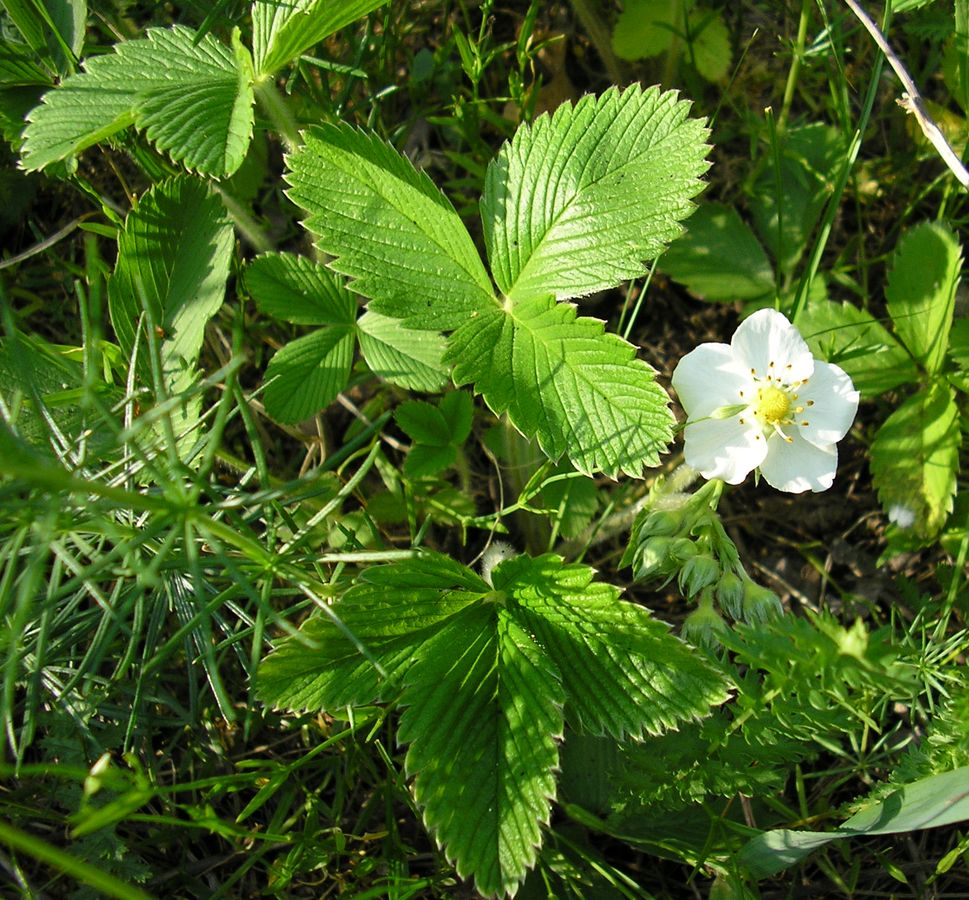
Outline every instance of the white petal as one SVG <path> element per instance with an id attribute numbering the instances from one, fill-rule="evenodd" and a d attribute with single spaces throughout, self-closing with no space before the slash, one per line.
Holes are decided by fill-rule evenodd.
<path id="1" fill-rule="evenodd" d="M 729 345 L 720 343 L 703 343 L 681 359 L 673 373 L 672 384 L 689 419 L 696 420 L 705 418 L 721 407 L 750 402 L 754 396 L 755 390 L 748 368 L 738 361 Z"/>
<path id="2" fill-rule="evenodd" d="M 795 327 L 780 313 L 772 309 L 762 309 L 754 313 L 738 326 L 731 341 L 731 346 L 740 360 L 750 369 L 754 369 L 758 377 L 775 376 L 785 383 L 792 383 L 809 377 L 813 372 L 814 360 L 807 345 Z"/>
<path id="3" fill-rule="evenodd" d="M 800 493 L 809 490 L 815 492 L 824 491 L 831 487 L 836 473 L 838 457 L 836 445 L 832 444 L 820 448 L 806 441 L 796 432 L 792 432 L 792 443 L 788 443 L 775 433 L 768 441 L 768 452 L 759 467 L 763 476 L 772 487 L 785 492 Z"/>
<path id="4" fill-rule="evenodd" d="M 758 426 L 749 424 L 741 425 L 738 416 L 725 419 L 706 419 L 686 426 L 684 433 L 685 441 L 684 454 L 686 463 L 699 471 L 706 479 L 719 478 L 731 484 L 739 484 L 755 468 L 762 462 L 767 452 L 767 443 Z"/>
<path id="5" fill-rule="evenodd" d="M 797 405 L 805 407 L 803 414 L 797 416 L 799 432 L 804 439 L 818 447 L 822 447 L 840 441 L 850 428 L 858 408 L 859 396 L 849 376 L 837 366 L 816 359 L 814 372 L 806 385 L 797 390 L 798 396 Z M 804 421 L 809 422 L 805 427 L 799 424 Z M 808 401 L 813 401 L 813 405 L 808 406 Z"/>

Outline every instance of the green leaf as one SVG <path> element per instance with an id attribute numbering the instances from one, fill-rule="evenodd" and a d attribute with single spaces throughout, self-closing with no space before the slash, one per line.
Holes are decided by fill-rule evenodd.
<path id="1" fill-rule="evenodd" d="M 351 289 L 371 299 L 370 310 L 402 320 L 405 327 L 439 330 L 453 329 L 474 314 L 496 305 L 490 282 L 468 232 L 452 206 L 427 177 L 390 146 L 376 137 L 343 125 L 328 125 L 307 131 L 304 145 L 289 156 L 289 197 L 309 213 L 304 225 L 316 236 L 319 249 L 335 257 L 329 267 L 352 278 Z"/>
<path id="2" fill-rule="evenodd" d="M 451 443 L 451 430 L 445 417 L 437 407 L 424 401 L 408 401 L 399 406 L 394 416 L 399 426 L 413 441 L 432 446 L 442 447 Z"/>
<path id="3" fill-rule="evenodd" d="M 437 392 L 443 389 L 447 381 L 447 370 L 443 363 L 443 357 L 446 347 L 446 340 L 438 333 L 402 328 L 400 320 L 383 316 L 368 309 L 357 322 L 360 347 L 367 364 L 374 374 L 400 387 L 429 392 Z"/>
<path id="4" fill-rule="evenodd" d="M 951 388 L 935 382 L 924 390 L 909 398 L 880 427 L 871 445 L 870 454 L 872 476 L 882 506 L 895 522 L 912 518 L 914 531 L 923 538 L 933 538 L 942 528 L 951 509 L 957 485 L 961 439 L 958 409 Z"/>
<path id="5" fill-rule="evenodd" d="M 61 74 L 72 72 L 84 38 L 87 10 L 87 3 L 83 0 L 3 0 L 4 9 L 36 56 L 53 62 Z"/>
<path id="6" fill-rule="evenodd" d="M 701 299 L 711 301 L 733 301 L 759 298 L 774 292 L 775 282 L 772 266 L 761 244 L 733 207 L 714 202 L 700 204 L 687 223 L 685 235 L 673 243 L 660 259 L 659 267 Z"/>
<path id="7" fill-rule="evenodd" d="M 848 303 L 839 304 L 824 300 L 810 302 L 802 312 L 796 324 L 814 354 L 842 368 L 851 378 L 856 388 L 867 398 L 906 384 L 915 383 L 918 379 L 918 372 L 909 355 L 893 336 L 869 314 Z"/>
<path id="8" fill-rule="evenodd" d="M 245 268 L 245 287 L 253 297 L 260 312 L 291 323 L 303 325 L 321 325 L 332 324 L 353 325 L 356 316 L 357 305 L 353 295 L 343 287 L 342 281 L 326 268 L 305 257 L 284 253 L 269 253 L 257 257 Z"/>
<path id="9" fill-rule="evenodd" d="M 562 735 L 562 689 L 556 669 L 510 611 L 495 603 L 482 603 L 453 618 L 423 649 L 421 665 L 410 668 L 400 702 L 407 707 L 400 720 L 399 741 L 411 744 L 404 762 L 407 774 L 414 776 L 414 797 L 424 808 L 425 825 L 440 841 L 462 877 L 473 876 L 479 892 L 485 895 L 513 893 L 529 868 L 534 865 L 555 792 L 555 771 L 558 767 L 558 744 Z"/>
<path id="10" fill-rule="evenodd" d="M 965 370 L 969 370 L 969 318 L 961 318 L 954 321 L 950 332 L 949 347 L 949 356 L 958 366 Z"/>
<path id="11" fill-rule="evenodd" d="M 609 288 L 645 273 L 644 261 L 654 257 L 683 230 L 679 222 L 694 210 L 690 199 L 703 188 L 699 177 L 707 170 L 707 130 L 700 120 L 688 118 L 690 103 L 676 100 L 676 93 L 632 86 L 621 92 L 611 88 L 598 97 L 587 95 L 574 105 L 562 104 L 552 116 L 542 116 L 529 127 L 521 127 L 488 167 L 481 212 L 488 255 L 496 283 L 512 304 L 553 294 L 561 300 Z"/>
<path id="12" fill-rule="evenodd" d="M 294 424 L 315 414 L 329 405 L 348 382 L 355 346 L 354 333 L 351 327 L 333 326 L 320 329 L 293 341 L 281 348 L 272 358 L 265 374 L 266 386 L 264 396 L 267 412 L 279 422 Z"/>
<path id="13" fill-rule="evenodd" d="M 710 82 L 716 82 L 724 80 L 729 72 L 732 56 L 728 30 L 721 15 L 711 10 L 698 7 L 689 16 L 688 23 L 689 39 L 686 56 L 702 76 Z"/>
<path id="14" fill-rule="evenodd" d="M 639 734 L 708 712 L 704 705 L 726 698 L 723 680 L 713 667 L 651 620 L 646 609 L 618 600 L 616 589 L 592 583 L 593 570 L 547 555 L 535 560 L 517 556 L 494 569 L 494 589 L 470 571 L 444 556 L 430 554 L 370 570 L 339 601 L 303 624 L 299 638 L 287 639 L 260 665 L 256 693 L 266 701 L 292 709 L 331 708 L 397 698 L 404 709 L 397 738 L 409 745 L 405 764 L 427 824 L 463 876 L 472 876 L 483 895 L 513 893 L 536 858 L 543 825 L 548 822 L 563 725 L 563 704 L 599 728 Z M 547 646 L 533 625 L 552 639 Z"/>
<path id="15" fill-rule="evenodd" d="M 219 198 L 197 179 L 183 175 L 149 189 L 128 216 L 119 238 L 118 259 L 114 273 L 108 282 L 109 311 L 116 336 L 124 354 L 131 357 L 137 341 L 144 380 L 150 384 L 147 365 L 148 329 L 160 329 L 160 353 L 165 383 L 172 390 L 178 390 L 192 378 L 204 337 L 205 324 L 223 303 L 233 245 L 233 230 Z M 141 320 L 141 333 L 136 333 Z"/>
<path id="16" fill-rule="evenodd" d="M 555 303 L 550 297 L 518 303 L 508 311 L 495 309 L 472 320 L 451 336 L 446 361 L 454 363 L 453 379 L 457 385 L 473 382 L 495 414 L 507 412 L 513 424 L 527 437 L 536 437 L 543 451 L 555 461 L 565 453 L 578 471 L 587 474 L 600 471 L 612 476 L 622 472 L 639 478 L 644 466 L 655 466 L 672 437 L 673 418 L 665 391 L 656 383 L 650 366 L 635 357 L 635 348 L 615 335 L 605 333 L 601 321 L 577 317 L 573 306 Z"/>
<path id="17" fill-rule="evenodd" d="M 412 479 L 435 475 L 452 465 L 457 457 L 456 447 L 450 444 L 440 445 L 416 444 L 411 448 L 404 462 L 403 469 L 405 475 Z"/>
<path id="18" fill-rule="evenodd" d="M 272 74 L 336 31 L 384 4 L 386 0 L 277 0 L 254 0 L 252 11 L 254 64 L 259 77 Z"/>
<path id="19" fill-rule="evenodd" d="M 676 28 L 683 25 L 683 3 L 675 0 L 627 0 L 615 24 L 612 37 L 612 46 L 616 55 L 625 60 L 636 60 L 656 56 L 668 50 L 672 44 Z"/>
<path id="20" fill-rule="evenodd" d="M 447 394 L 440 399 L 439 408 L 447 421 L 451 434 L 451 444 L 461 445 L 470 435 L 473 417 L 473 405 L 470 395 L 463 391 L 455 391 Z"/>
<path id="21" fill-rule="evenodd" d="M 593 582 L 593 570 L 580 564 L 564 565 L 561 558 L 548 554 L 535 559 L 520 555 L 499 565 L 491 577 L 496 591 L 509 593 L 518 600 L 517 617 L 527 632 L 534 635 L 561 672 L 567 697 L 566 716 L 570 726 L 590 734 L 637 738 L 662 733 L 682 721 L 708 715 L 710 706 L 728 698 L 724 683 L 694 649 L 669 633 L 667 624 L 654 619 L 644 607 L 618 600 L 619 590 L 611 585 Z"/>
<path id="22" fill-rule="evenodd" d="M 765 832 L 752 839 L 736 858 L 757 879 L 769 877 L 796 863 L 821 846 L 835 840 L 867 835 L 908 834 L 924 828 L 944 826 L 969 819 L 969 768 L 960 768 L 903 786 L 883 800 L 869 805 L 843 823 L 835 832 L 777 830 Z"/>
<path id="23" fill-rule="evenodd" d="M 822 124 L 810 124 L 787 131 L 780 143 L 779 164 L 776 170 L 773 162 L 764 166 L 753 187 L 749 205 L 755 228 L 782 273 L 790 272 L 803 254 L 830 192 L 835 169 L 844 153 L 844 138 L 836 129 Z"/>
<path id="24" fill-rule="evenodd" d="M 37 63 L 34 55 L 24 46 L 10 41 L 0 42 L 0 84 L 8 87 L 19 86 L 50 85 L 50 77 Z"/>
<path id="25" fill-rule="evenodd" d="M 409 452 L 404 465 L 404 472 L 411 478 L 433 475 L 453 464 L 457 456 L 457 448 L 469 437 L 472 421 L 472 405 L 470 396 L 465 392 L 451 392 L 441 399 L 439 407 L 419 400 L 402 403 L 395 415 L 398 424 L 415 443 Z"/>
<path id="26" fill-rule="evenodd" d="M 206 34 L 197 44 L 195 31 L 181 26 L 148 29 L 146 38 L 118 43 L 114 53 L 86 60 L 83 72 L 66 78 L 60 86 L 45 94 L 42 104 L 30 113 L 21 159 L 26 170 L 36 170 L 77 153 L 131 125 L 137 125 L 158 148 L 191 169 L 218 177 L 231 174 L 243 163 L 253 126 L 251 58 L 234 34 L 232 50 Z"/>
<path id="27" fill-rule="evenodd" d="M 944 225 L 937 223 L 922 223 L 906 233 L 898 245 L 886 289 L 886 297 L 896 332 L 912 354 L 930 375 L 940 371 L 947 347 L 961 267 L 961 247 L 957 237 Z"/>

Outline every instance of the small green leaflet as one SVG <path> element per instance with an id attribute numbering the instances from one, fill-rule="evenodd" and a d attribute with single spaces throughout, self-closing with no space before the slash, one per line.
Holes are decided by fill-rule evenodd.
<path id="1" fill-rule="evenodd" d="M 515 427 L 528 437 L 536 437 L 544 452 L 554 461 L 566 454 L 577 470 L 585 474 L 601 471 L 612 477 L 621 472 L 640 478 L 643 466 L 655 466 L 672 437 L 673 418 L 665 391 L 655 382 L 651 368 L 635 356 L 635 348 L 615 335 L 605 333 L 602 321 L 576 317 L 575 307 L 546 298 L 518 302 L 509 312 L 497 309 L 473 319 L 451 336 L 445 361 L 454 363 L 453 377 L 456 385 L 473 382 L 495 414 L 507 412 Z"/>
<path id="2" fill-rule="evenodd" d="M 258 77 L 271 75 L 334 32 L 384 4 L 386 0 L 277 0 L 255 0 L 252 9 L 254 63 Z"/>
<path id="3" fill-rule="evenodd" d="M 261 312 L 295 324 L 323 326 L 317 331 L 300 337 L 277 351 L 266 370 L 267 387 L 263 395 L 268 413 L 283 423 L 296 423 L 324 409 L 348 384 L 358 335 L 363 354 L 374 374 L 407 388 L 440 391 L 445 380 L 441 359 L 444 348 L 444 339 L 435 333 L 410 331 L 401 327 L 399 322 L 367 312 L 357 320 L 357 301 L 338 276 L 326 268 L 304 257 L 283 253 L 269 253 L 256 258 L 245 270 L 245 284 Z"/>
<path id="4" fill-rule="evenodd" d="M 396 700 L 402 708 L 398 736 L 408 747 L 405 765 L 426 822 L 462 876 L 473 876 L 481 894 L 513 894 L 535 860 L 555 792 L 554 777 L 565 722 L 594 734 L 654 734 L 705 715 L 728 695 L 722 676 L 702 657 L 672 635 L 642 607 L 620 600 L 616 588 L 593 581 L 593 570 L 549 554 L 534 559 L 521 555 L 499 564 L 492 573 L 493 588 L 474 573 L 445 556 L 429 553 L 411 560 L 367 570 L 334 606 L 313 615 L 301 628 L 301 639 L 288 638 L 259 666 L 256 694 L 279 708 L 318 710 Z"/>
<path id="5" fill-rule="evenodd" d="M 921 538 L 932 538 L 941 530 L 951 509 L 957 486 L 961 440 L 959 413 L 952 389 L 942 383 L 934 383 L 908 399 L 879 427 L 870 449 L 870 464 L 874 483 L 882 506 L 891 515 L 894 508 L 914 516 L 914 530 Z"/>
<path id="6" fill-rule="evenodd" d="M 124 355 L 131 357 L 137 344 L 143 382 L 151 384 L 147 345 L 150 330 L 158 329 L 163 378 L 169 391 L 181 389 L 192 380 L 204 337 L 205 325 L 223 303 L 233 245 L 233 232 L 221 202 L 202 181 L 188 176 L 181 176 L 152 187 L 129 214 L 119 238 L 117 267 L 108 282 L 109 309 L 112 325 Z M 136 330 L 144 315 L 144 321 L 140 334 Z"/>
<path id="7" fill-rule="evenodd" d="M 443 363 L 446 342 L 442 335 L 432 331 L 403 328 L 400 320 L 381 315 L 369 309 L 357 321 L 359 345 L 368 366 L 374 374 L 400 387 L 433 393 L 442 391 L 448 380 L 446 368 Z"/>
<path id="8" fill-rule="evenodd" d="M 491 284 L 472 240 L 453 207 L 427 176 L 382 140 L 345 125 L 329 125 L 308 130 L 303 147 L 289 155 L 289 197 L 309 213 L 304 225 L 316 236 L 319 249 L 335 257 L 329 267 L 353 279 L 349 287 L 371 300 L 369 308 L 384 315 L 404 320 L 404 327 L 438 330 L 452 330 L 473 314 L 495 305 Z"/>
<path id="9" fill-rule="evenodd" d="M 22 164 L 30 172 L 75 154 L 133 124 L 162 151 L 190 169 L 218 177 L 230 175 L 242 164 L 253 132 L 253 78 L 251 57 L 235 32 L 231 49 L 206 34 L 197 44 L 194 30 L 181 26 L 148 29 L 145 38 L 115 44 L 115 52 L 86 60 L 83 72 L 69 77 L 44 96 L 42 104 L 30 113 L 22 151 Z"/>
<path id="10" fill-rule="evenodd" d="M 948 343 L 961 267 L 961 247 L 957 238 L 947 227 L 938 223 L 924 223 L 908 231 L 899 242 L 886 289 L 888 307 L 896 332 L 915 358 L 929 374 L 936 374 L 941 370 Z"/>
<path id="11" fill-rule="evenodd" d="M 518 130 L 488 167 L 481 211 L 488 256 L 496 283 L 511 303 L 553 295 L 561 301 L 615 286 L 645 273 L 644 261 L 653 258 L 684 229 L 679 223 L 695 208 L 690 201 L 703 187 L 700 177 L 707 169 L 707 130 L 701 120 L 688 118 L 690 103 L 677 100 L 676 93 L 632 86 L 621 92 L 613 88 L 598 96 L 588 95 Z"/>
<path id="12" fill-rule="evenodd" d="M 460 447 L 470 435 L 473 411 L 470 394 L 462 391 L 446 394 L 437 406 L 421 401 L 408 401 L 398 407 L 395 417 L 398 424 L 414 443 L 404 463 L 404 473 L 412 478 L 435 474 L 455 463 Z"/>

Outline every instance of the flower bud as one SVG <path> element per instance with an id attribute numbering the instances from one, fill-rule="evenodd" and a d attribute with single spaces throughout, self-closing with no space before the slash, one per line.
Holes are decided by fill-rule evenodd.
<path id="1" fill-rule="evenodd" d="M 698 550 L 694 541 L 688 538 L 682 537 L 672 541 L 669 550 L 669 556 L 677 562 L 682 563 L 698 554 Z"/>
<path id="2" fill-rule="evenodd" d="M 678 583 L 681 591 L 691 598 L 705 588 L 717 581 L 720 574 L 720 567 L 718 562 L 707 554 L 697 554 L 685 562 L 679 574 Z"/>
<path id="3" fill-rule="evenodd" d="M 716 599 L 721 610 L 737 621 L 743 614 L 743 604 L 745 589 L 745 582 L 734 571 L 727 571 L 722 576 L 716 588 Z"/>
<path id="4" fill-rule="evenodd" d="M 640 534 L 644 536 L 653 536 L 672 535 L 679 530 L 683 518 L 680 512 L 668 509 L 656 509 L 649 513 L 642 526 Z"/>
<path id="5" fill-rule="evenodd" d="M 695 646 L 713 650 L 718 648 L 721 644 L 720 636 L 728 631 L 728 627 L 723 619 L 710 603 L 701 603 L 699 607 L 684 620 L 681 630 L 681 637 Z"/>
<path id="6" fill-rule="evenodd" d="M 647 540 L 642 546 L 635 567 L 635 579 L 642 579 L 662 574 L 670 562 L 670 551 L 672 540 L 667 537 L 655 537 Z"/>
<path id="7" fill-rule="evenodd" d="M 756 624 L 780 617 L 783 613 L 783 607 L 777 594 L 768 589 L 748 580 L 744 586 L 743 603 L 743 620 L 750 624 Z"/>

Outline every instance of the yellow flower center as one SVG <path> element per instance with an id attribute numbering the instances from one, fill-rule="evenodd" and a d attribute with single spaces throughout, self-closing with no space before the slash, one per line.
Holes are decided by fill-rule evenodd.
<path id="1" fill-rule="evenodd" d="M 791 409 L 791 397 L 786 391 L 773 385 L 759 388 L 756 406 L 756 416 L 767 425 L 774 425 L 787 424 L 786 420 Z"/>

